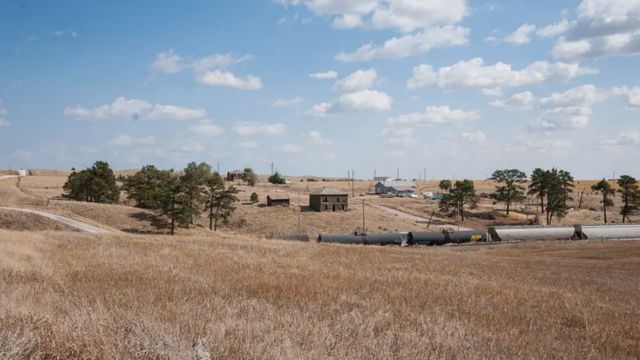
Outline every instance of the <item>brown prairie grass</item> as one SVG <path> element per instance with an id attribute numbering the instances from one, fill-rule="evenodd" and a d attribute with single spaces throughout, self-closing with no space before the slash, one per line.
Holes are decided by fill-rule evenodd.
<path id="1" fill-rule="evenodd" d="M 0 231 L 0 358 L 66 359 L 71 358 L 137 359 L 276 358 L 314 359 L 323 358 L 409 358 L 636 358 L 640 356 L 640 242 L 587 242 L 435 248 L 391 248 L 348 246 L 263 240 L 227 235 L 207 237 L 117 236 L 96 237 L 82 234 L 57 232 L 32 234 Z"/>

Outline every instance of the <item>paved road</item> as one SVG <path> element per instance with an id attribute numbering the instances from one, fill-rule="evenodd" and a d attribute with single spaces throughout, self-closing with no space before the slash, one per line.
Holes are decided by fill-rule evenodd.
<path id="1" fill-rule="evenodd" d="M 0 180 L 15 178 L 19 177 L 19 175 L 0 175 Z"/>
<path id="2" fill-rule="evenodd" d="M 108 234 L 109 231 L 75 220 L 62 216 L 45 212 L 35 210 L 19 208 L 5 207 L 0 207 L 1 210 L 17 211 L 39 215 L 53 220 L 62 223 L 79 230 L 85 232 L 95 234 Z"/>
<path id="3" fill-rule="evenodd" d="M 376 204 L 368 203 L 368 205 L 380 210 L 388 214 L 392 215 L 411 221 L 418 223 L 423 223 L 426 225 L 430 219 L 411 214 L 403 211 L 398 210 L 388 207 Z M 466 230 L 471 230 L 471 229 L 455 225 L 445 224 L 434 224 L 432 220 L 432 224 L 430 225 L 430 229 L 435 229 L 439 230 L 446 229 L 452 229 L 465 231 Z"/>

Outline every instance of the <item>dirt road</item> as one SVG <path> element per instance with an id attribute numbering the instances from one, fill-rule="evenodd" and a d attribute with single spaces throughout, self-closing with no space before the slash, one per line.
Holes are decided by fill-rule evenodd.
<path id="1" fill-rule="evenodd" d="M 418 223 L 422 224 L 423 222 L 426 225 L 429 221 L 429 219 L 398 210 L 388 207 L 376 204 L 368 203 L 367 205 L 373 207 L 382 211 L 387 214 Z M 466 231 L 464 230 L 473 230 L 471 229 L 455 225 L 447 224 L 434 224 L 433 220 L 431 224 L 428 229 L 439 230 L 450 229 Z"/>
<path id="2" fill-rule="evenodd" d="M 84 232 L 95 234 L 108 234 L 109 231 L 82 222 L 58 215 L 40 211 L 28 209 L 8 207 L 0 207 L 0 209 L 4 210 L 17 211 L 39 215 L 64 224 L 77 229 Z"/>

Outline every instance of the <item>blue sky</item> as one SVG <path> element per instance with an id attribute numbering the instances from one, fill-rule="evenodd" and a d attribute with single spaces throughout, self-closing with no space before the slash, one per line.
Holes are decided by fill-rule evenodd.
<path id="1" fill-rule="evenodd" d="M 526 1 L 437 0 L 119 1 L 1 1 L 0 5 L 0 168 L 66 168 L 87 166 L 97 159 L 109 161 L 115 168 L 136 168 L 148 163 L 181 169 L 188 161 L 207 161 L 226 170 L 248 166 L 267 174 L 272 162 L 284 174 L 342 176 L 354 168 L 358 178 L 384 174 L 418 178 L 426 167 L 427 178 L 461 177 L 484 178 L 497 168 L 562 167 L 581 177 L 597 178 L 611 175 L 613 171 L 640 176 L 640 57 L 640 0 Z"/>

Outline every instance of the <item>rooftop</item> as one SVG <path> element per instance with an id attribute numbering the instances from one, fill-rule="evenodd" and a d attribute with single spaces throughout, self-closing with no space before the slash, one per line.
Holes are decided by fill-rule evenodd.
<path id="1" fill-rule="evenodd" d="M 286 194 L 268 194 L 267 197 L 272 200 L 290 200 L 290 197 Z"/>
<path id="2" fill-rule="evenodd" d="M 312 190 L 310 194 L 313 195 L 348 195 L 348 193 L 344 191 L 338 189 L 332 188 L 328 188 L 325 187 L 321 188 Z"/>

